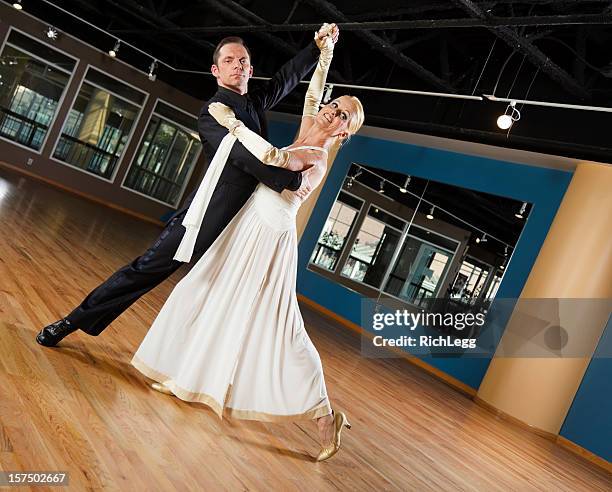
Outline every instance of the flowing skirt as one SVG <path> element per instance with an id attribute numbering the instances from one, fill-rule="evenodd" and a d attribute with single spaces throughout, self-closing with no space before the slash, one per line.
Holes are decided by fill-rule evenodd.
<path id="1" fill-rule="evenodd" d="M 269 421 L 311 419 L 331 413 L 320 358 L 305 329 L 296 296 L 297 252 L 297 239 L 295 227 L 295 212 L 280 195 L 260 185 L 256 191 L 213 244 L 186 276 L 175 287 L 131 361 L 132 365 L 149 378 L 165 384 L 182 400 L 206 403 L 222 418 L 223 413 L 234 418 Z"/>

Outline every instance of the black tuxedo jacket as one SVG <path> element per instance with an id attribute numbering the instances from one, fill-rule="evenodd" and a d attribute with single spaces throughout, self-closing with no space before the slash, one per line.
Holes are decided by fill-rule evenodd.
<path id="1" fill-rule="evenodd" d="M 267 139 L 267 125 L 264 113 L 275 106 L 279 101 L 295 88 L 298 84 L 314 67 L 318 61 L 319 51 L 315 44 L 311 43 L 282 67 L 268 83 L 248 93 L 244 96 L 230 90 L 220 87 L 210 100 L 205 103 L 199 115 L 198 128 L 200 137 L 207 160 L 211 160 L 228 131 L 216 122 L 207 110 L 211 102 L 222 102 L 233 109 L 237 117 L 249 128 Z M 253 156 L 240 142 L 235 142 L 212 198 L 211 205 L 221 197 L 214 197 L 223 191 L 223 199 L 230 202 L 229 210 L 238 210 L 252 193 L 259 182 L 280 193 L 283 189 L 296 190 L 301 186 L 301 173 L 266 165 Z M 174 216 L 186 211 L 195 195 L 196 189 L 188 197 Z"/>

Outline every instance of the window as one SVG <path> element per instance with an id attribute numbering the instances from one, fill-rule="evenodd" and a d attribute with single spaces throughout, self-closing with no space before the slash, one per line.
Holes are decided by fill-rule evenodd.
<path id="1" fill-rule="evenodd" d="M 392 295 L 415 305 L 422 305 L 426 299 L 435 297 L 449 267 L 458 243 L 451 239 L 415 225 L 412 225 L 404 243 L 395 265 L 392 269 L 385 287 L 384 291 Z"/>
<path id="2" fill-rule="evenodd" d="M 355 220 L 362 206 L 362 201 L 344 192 L 340 192 L 336 201 L 333 206 L 310 260 L 312 264 L 322 267 L 331 271 L 335 270 L 343 248 L 346 239 L 349 235 Z"/>
<path id="3" fill-rule="evenodd" d="M 197 129 L 197 120 L 194 116 L 188 115 L 158 100 L 154 113 L 151 118 L 135 158 L 124 182 L 123 186 L 172 206 L 178 205 L 185 187 L 198 159 L 202 146 L 199 139 Z"/>
<path id="4" fill-rule="evenodd" d="M 42 146 L 72 73 L 76 64 L 75 60 L 15 30 L 11 30 L 6 43 L 0 55 L 0 136 L 4 138 L 38 151 Z"/>
<path id="5" fill-rule="evenodd" d="M 374 287 L 379 287 L 384 276 L 386 268 L 393 254 L 401 234 L 401 230 L 405 227 L 405 222 L 395 217 L 375 206 L 370 206 L 369 210 L 353 243 L 350 254 L 342 269 L 342 275 L 356 281 L 365 283 Z"/>
<path id="6" fill-rule="evenodd" d="M 459 301 L 465 304 L 470 304 L 481 296 L 483 288 L 487 282 L 487 280 L 491 266 L 474 258 L 468 257 L 463 261 L 457 276 L 453 283 L 450 293 L 450 297 Z"/>
<path id="7" fill-rule="evenodd" d="M 108 180 L 112 180 L 146 97 L 146 95 L 90 67 L 87 73 L 65 123 L 53 155 L 54 158 Z"/>

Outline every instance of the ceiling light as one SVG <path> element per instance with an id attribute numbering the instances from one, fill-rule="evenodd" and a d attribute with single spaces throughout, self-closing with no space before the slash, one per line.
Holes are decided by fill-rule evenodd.
<path id="1" fill-rule="evenodd" d="M 349 176 L 346 180 L 345 182 L 345 186 L 348 190 L 349 189 L 352 187 L 354 181 L 354 177 L 353 176 Z"/>
<path id="2" fill-rule="evenodd" d="M 510 128 L 514 123 L 520 119 L 520 112 L 515 108 L 516 102 L 512 100 L 508 105 L 503 115 L 499 116 L 497 120 L 497 124 L 500 129 L 506 130 Z"/>
<path id="3" fill-rule="evenodd" d="M 411 176 L 409 175 L 408 175 L 404 184 L 401 188 L 400 186 L 400 192 L 403 193 L 407 193 L 408 190 L 407 189 L 409 185 L 411 180 Z"/>
<path id="4" fill-rule="evenodd" d="M 430 220 L 434 219 L 433 212 L 434 214 L 435 206 L 432 206 L 429 213 L 427 214 L 426 218 Z"/>
<path id="5" fill-rule="evenodd" d="M 48 26 L 46 30 L 45 29 L 45 34 L 47 37 L 48 38 L 52 40 L 57 40 L 59 35 L 58 31 L 52 26 Z"/>
<path id="6" fill-rule="evenodd" d="M 22 0 L 17 0 L 13 3 L 13 7 L 18 10 L 22 10 L 23 8 L 22 4 L 21 3 Z"/>
<path id="7" fill-rule="evenodd" d="M 485 242 L 487 242 L 488 241 L 485 233 L 484 232 L 481 238 L 476 238 L 476 243 Z"/>
<path id="8" fill-rule="evenodd" d="M 383 179 L 381 179 L 379 189 L 379 193 L 383 194 L 385 193 L 384 186 L 385 180 Z"/>
<path id="9" fill-rule="evenodd" d="M 157 60 L 153 60 L 149 68 L 149 70 L 148 77 L 150 81 L 154 81 L 156 80 L 156 76 L 155 71 L 157 67 Z"/>
<path id="10" fill-rule="evenodd" d="M 523 202 L 519 211 L 513 215 L 518 218 L 523 220 L 524 216 L 527 206 L 527 202 Z"/>
<path id="11" fill-rule="evenodd" d="M 504 257 L 507 257 L 508 255 L 508 245 L 506 245 L 504 249 Z"/>
<path id="12" fill-rule="evenodd" d="M 108 51 L 109 56 L 113 57 L 114 59 L 117 55 L 120 47 L 121 41 L 118 39 L 117 39 L 114 46 L 111 50 Z"/>

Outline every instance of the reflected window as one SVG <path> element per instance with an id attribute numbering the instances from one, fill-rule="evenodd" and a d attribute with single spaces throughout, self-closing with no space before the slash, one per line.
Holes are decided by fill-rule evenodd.
<path id="1" fill-rule="evenodd" d="M 468 256 L 463 262 L 450 290 L 450 298 L 455 299 L 465 304 L 473 304 L 475 300 L 481 297 L 482 291 L 487 282 L 491 266 Z"/>
<path id="2" fill-rule="evenodd" d="M 66 163 L 106 179 L 112 179 L 129 139 L 146 96 L 142 93 L 90 67 L 88 70 L 72 108 L 66 120 L 54 152 L 53 157 Z"/>
<path id="3" fill-rule="evenodd" d="M 172 206 L 178 205 L 202 149 L 197 130 L 197 119 L 159 101 L 150 120 L 135 158 L 130 168 L 123 186 Z"/>
<path id="4" fill-rule="evenodd" d="M 449 267 L 458 245 L 456 241 L 413 224 L 410 229 L 397 260 L 389 275 L 384 291 L 392 295 L 415 305 L 422 305 L 428 299 L 436 296 Z"/>
<path id="5" fill-rule="evenodd" d="M 383 279 L 386 268 L 398 243 L 402 230 L 405 226 L 405 222 L 375 206 L 370 206 L 367 214 L 354 241 L 349 255 L 342 269 L 342 275 L 356 281 L 365 283 L 375 287 L 379 287 Z"/>
<path id="6" fill-rule="evenodd" d="M 345 242 L 348 237 L 361 208 L 363 202 L 350 194 L 341 191 L 333 206 L 311 257 L 311 263 L 320 267 L 333 271 L 335 270 L 344 246 Z"/>
<path id="7" fill-rule="evenodd" d="M 75 60 L 19 32 L 12 30 L 0 55 L 0 136 L 35 150 L 40 150 L 57 111 L 58 106 L 76 64 Z"/>

